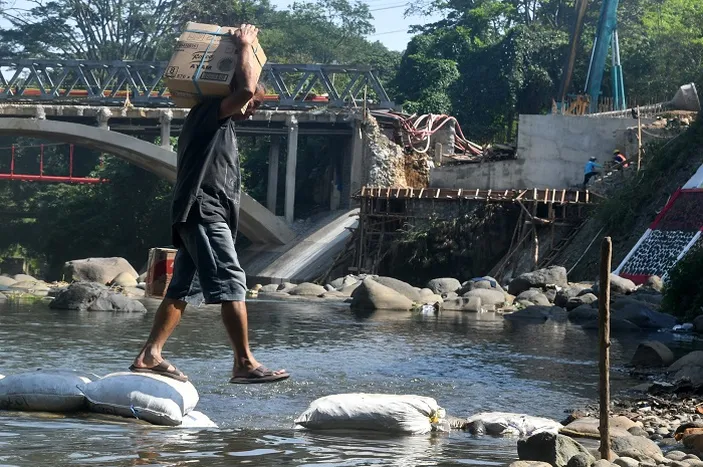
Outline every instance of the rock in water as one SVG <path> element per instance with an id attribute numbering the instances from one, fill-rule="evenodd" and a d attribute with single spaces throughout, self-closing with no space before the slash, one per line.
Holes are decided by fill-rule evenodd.
<path id="1" fill-rule="evenodd" d="M 610 325 L 610 329 L 612 333 L 620 333 L 639 332 L 643 330 L 633 323 L 627 320 L 619 318 L 611 317 Z M 596 319 L 581 322 L 582 328 L 586 329 L 599 330 L 598 315 L 598 310 L 594 310 L 596 311 Z"/>
<path id="2" fill-rule="evenodd" d="M 370 309 L 374 310 L 379 309 L 411 311 L 413 303 L 410 299 L 396 291 L 367 277 L 362 283 L 352 294 L 352 298 L 351 307 L 358 309 Z"/>
<path id="3" fill-rule="evenodd" d="M 631 361 L 631 364 L 636 367 L 648 368 L 655 367 L 670 366 L 674 361 L 674 356 L 672 351 L 663 343 L 656 341 L 647 341 L 639 344 Z"/>
<path id="4" fill-rule="evenodd" d="M 568 310 L 572 310 L 579 307 L 583 305 L 588 305 L 590 306 L 595 303 L 598 299 L 593 293 L 587 293 L 582 295 L 569 299 L 565 307 Z"/>
<path id="5" fill-rule="evenodd" d="M 628 294 L 632 293 L 637 290 L 637 286 L 630 280 L 619 276 L 615 274 L 611 274 L 610 278 L 611 280 L 611 293 L 616 294 Z M 596 281 L 592 288 L 594 294 L 598 295 L 599 287 L 599 281 Z"/>
<path id="6" fill-rule="evenodd" d="M 89 282 L 75 282 L 65 289 L 58 293 L 56 297 L 50 304 L 50 308 L 86 311 L 114 311 L 137 312 L 145 312 L 146 310 L 143 304 L 136 300 L 128 298 L 120 294 L 113 292 L 103 285 Z"/>
<path id="7" fill-rule="evenodd" d="M 276 293 L 278 290 L 278 284 L 267 284 L 262 287 L 259 291 L 261 293 Z"/>
<path id="8" fill-rule="evenodd" d="M 611 442 L 611 449 L 619 456 L 625 456 L 633 458 L 640 461 L 644 460 L 653 459 L 658 462 L 663 456 L 662 452 L 658 445 L 652 441 L 644 437 L 630 436 L 614 437 Z"/>
<path id="9" fill-rule="evenodd" d="M 444 300 L 441 306 L 442 310 L 451 311 L 459 311 L 474 312 L 478 313 L 482 311 L 482 305 L 480 297 L 473 297 L 465 298 L 461 298 L 449 299 Z"/>
<path id="10" fill-rule="evenodd" d="M 385 286 L 399 293 L 407 298 L 413 302 L 420 303 L 422 298 L 420 292 L 414 287 L 407 283 L 394 278 L 381 276 L 374 279 L 377 283 Z"/>
<path id="11" fill-rule="evenodd" d="M 484 276 L 471 279 L 462 283 L 461 288 L 456 292 L 460 295 L 463 295 L 472 290 L 477 289 L 490 289 L 505 292 L 496 279 L 492 277 L 488 276 Z"/>
<path id="12" fill-rule="evenodd" d="M 549 433 L 539 433 L 526 439 L 519 440 L 517 444 L 518 453 L 520 460 L 527 460 L 547 462 L 554 467 L 566 467 L 570 459 L 579 454 L 584 454 L 590 457 L 590 463 L 594 463 L 595 459 L 582 445 L 568 437 L 562 435 Z"/>
<path id="13" fill-rule="evenodd" d="M 136 287 L 138 283 L 136 278 L 132 274 L 128 272 L 122 272 L 115 277 L 111 282 L 111 285 L 114 285 L 124 287 Z"/>
<path id="14" fill-rule="evenodd" d="M 512 463 L 507 467 L 552 467 L 549 463 L 537 461 L 516 461 Z"/>
<path id="15" fill-rule="evenodd" d="M 639 467 L 640 463 L 638 460 L 628 457 L 619 457 L 613 461 L 614 464 L 620 467 Z"/>
<path id="16" fill-rule="evenodd" d="M 588 305 L 582 305 L 568 312 L 568 320 L 575 323 L 581 323 L 589 321 L 597 320 L 599 314 L 598 310 Z"/>
<path id="17" fill-rule="evenodd" d="M 461 283 L 457 279 L 451 278 L 438 278 L 429 281 L 425 287 L 432 290 L 434 294 L 442 295 L 444 293 L 455 292 L 461 288 Z"/>
<path id="18" fill-rule="evenodd" d="M 557 292 L 554 303 L 558 306 L 565 307 L 569 301 L 571 299 L 583 294 L 583 292 L 590 292 L 591 288 L 590 284 L 573 283 L 562 289 Z"/>
<path id="19" fill-rule="evenodd" d="M 615 311 L 614 316 L 618 318 L 627 320 L 644 329 L 670 329 L 677 324 L 676 318 L 670 315 L 655 311 L 645 304 L 640 302 L 639 304 L 631 303 L 627 305 L 621 310 Z"/>
<path id="20" fill-rule="evenodd" d="M 560 266 L 550 266 L 550 267 L 527 273 L 521 275 L 517 278 L 510 282 L 508 292 L 513 295 L 517 295 L 531 288 L 543 288 L 549 285 L 555 285 L 563 288 L 568 286 L 567 276 L 567 272 L 565 268 Z"/>
<path id="21" fill-rule="evenodd" d="M 548 320 L 557 321 L 566 321 L 568 316 L 567 312 L 560 307 L 554 306 L 541 306 L 535 305 L 533 306 L 529 306 L 523 309 L 507 315 L 505 315 L 505 319 L 517 321 L 519 320 L 543 322 Z"/>
<path id="22" fill-rule="evenodd" d="M 539 290 L 535 289 L 531 289 L 521 293 L 521 294 L 516 297 L 517 300 L 524 300 L 529 302 L 535 305 L 547 306 L 551 306 L 551 304 L 547 297 Z"/>
<path id="23" fill-rule="evenodd" d="M 703 351 L 694 351 L 682 357 L 672 364 L 667 370 L 668 374 L 673 374 L 674 381 L 688 380 L 695 386 L 703 386 Z"/>
<path id="24" fill-rule="evenodd" d="M 466 298 L 476 297 L 480 298 L 482 306 L 492 305 L 498 307 L 503 306 L 506 302 L 506 297 L 504 292 L 494 289 L 482 289 L 474 289 L 464 294 L 463 297 Z"/>
<path id="25" fill-rule="evenodd" d="M 292 289 L 288 292 L 291 295 L 301 296 L 316 297 L 323 294 L 328 291 L 322 286 L 315 284 L 306 282 L 298 285 Z"/>
<path id="26" fill-rule="evenodd" d="M 138 274 L 125 258 L 115 257 L 109 258 L 92 258 L 70 261 L 65 263 L 64 268 L 64 280 L 68 282 L 79 281 L 84 281 L 95 282 L 101 284 L 106 284 L 114 279 L 121 273 L 125 272 L 130 274 L 136 279 Z"/>
<path id="27" fill-rule="evenodd" d="M 15 279 L 5 276 L 0 276 L 0 289 L 11 286 L 17 282 Z"/>
<path id="28" fill-rule="evenodd" d="M 594 464 L 595 458 L 590 454 L 581 453 L 572 457 L 568 462 L 567 467 L 590 467 Z"/>

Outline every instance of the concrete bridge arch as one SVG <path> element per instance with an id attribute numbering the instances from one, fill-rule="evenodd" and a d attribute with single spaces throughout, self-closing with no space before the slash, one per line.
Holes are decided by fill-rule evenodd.
<path id="1" fill-rule="evenodd" d="M 51 139 L 82 146 L 112 154 L 171 182 L 176 180 L 176 153 L 169 150 L 128 135 L 102 128 L 69 122 L 41 119 L 17 118 L 0 118 L 0 136 L 24 136 Z M 242 193 L 240 211 L 239 231 L 254 243 L 284 245 L 294 239 L 295 235 L 285 223 L 247 194 Z"/>

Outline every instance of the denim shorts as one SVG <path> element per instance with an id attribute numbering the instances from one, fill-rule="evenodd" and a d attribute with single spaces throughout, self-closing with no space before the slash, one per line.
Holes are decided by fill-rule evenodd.
<path id="1" fill-rule="evenodd" d="M 226 222 L 204 223 L 190 220 L 185 223 L 177 224 L 175 228 L 181 240 L 181 245 L 175 257 L 172 278 L 165 297 L 185 302 L 192 305 L 213 304 L 232 301 L 244 301 L 246 294 L 246 276 L 239 263 L 231 229 Z"/>

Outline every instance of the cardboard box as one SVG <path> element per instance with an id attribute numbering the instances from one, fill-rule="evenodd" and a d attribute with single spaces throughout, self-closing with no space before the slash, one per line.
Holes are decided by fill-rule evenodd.
<path id="1" fill-rule="evenodd" d="M 148 297 L 164 297 L 172 278 L 174 262 L 177 251 L 176 249 L 156 248 L 149 249 L 145 295 Z"/>
<path id="2" fill-rule="evenodd" d="M 226 96 L 230 94 L 230 86 L 235 74 L 235 69 L 239 59 L 239 53 L 228 33 L 238 28 L 223 27 L 208 24 L 189 22 L 179 38 L 174 52 L 164 74 L 172 99 L 177 107 L 190 108 L 197 104 L 201 97 L 209 96 Z M 252 46 L 254 54 L 252 63 L 258 80 L 267 59 L 257 39 Z"/>

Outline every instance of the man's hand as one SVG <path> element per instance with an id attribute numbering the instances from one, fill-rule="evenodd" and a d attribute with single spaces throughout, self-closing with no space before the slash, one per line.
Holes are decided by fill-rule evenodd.
<path id="1" fill-rule="evenodd" d="M 230 29 L 230 33 L 235 44 L 242 48 L 252 45 L 256 39 L 259 29 L 254 26 L 250 24 L 242 24 L 239 29 L 232 31 Z"/>

